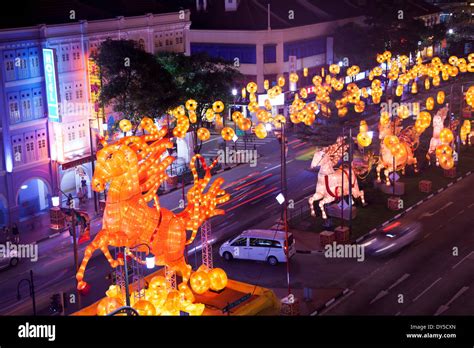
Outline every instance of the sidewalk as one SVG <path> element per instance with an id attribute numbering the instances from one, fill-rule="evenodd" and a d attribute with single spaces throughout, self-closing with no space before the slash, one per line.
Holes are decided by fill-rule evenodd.
<path id="1" fill-rule="evenodd" d="M 59 235 L 62 233 L 69 233 L 68 230 L 57 231 L 50 229 L 50 216 L 49 211 L 47 211 L 24 221 L 19 223 L 18 225 L 20 233 L 20 242 L 25 244 L 34 243 L 39 243 Z M 87 211 L 91 220 L 91 225 L 94 220 L 101 219 L 101 215 L 96 214 L 94 208 L 94 202 L 92 198 L 87 200 L 85 204 L 79 204 L 77 199 L 75 199 L 76 205 L 76 209 Z"/>

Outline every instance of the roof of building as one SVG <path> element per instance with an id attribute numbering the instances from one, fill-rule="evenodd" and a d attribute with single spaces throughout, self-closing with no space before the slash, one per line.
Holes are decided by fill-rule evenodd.
<path id="1" fill-rule="evenodd" d="M 361 8 L 355 5 L 353 1 L 345 0 L 334 1 L 320 0 L 240 0 L 236 11 L 225 11 L 225 0 L 207 0 L 207 6 L 206 10 L 197 11 L 195 5 L 191 8 L 191 13 L 192 29 L 249 30 L 266 30 L 268 27 L 268 4 L 270 8 L 270 25 L 271 29 L 282 29 L 313 24 L 317 23 L 358 16 L 362 14 Z"/>
<path id="2" fill-rule="evenodd" d="M 225 6 L 226 0 L 198 0 L 207 3 L 206 10 L 197 11 L 196 6 L 197 0 L 46 0 L 24 0 L 10 2 L 8 11 L 3 11 L 0 15 L 0 29 L 9 28 L 29 27 L 41 24 L 60 24 L 77 22 L 81 20 L 91 20 L 110 19 L 119 16 L 136 16 L 151 13 L 157 14 L 173 12 L 183 9 L 191 9 L 192 29 L 229 30 L 266 30 L 268 26 L 268 13 L 267 6 L 270 5 L 270 28 L 275 29 L 282 29 L 319 23 L 364 15 L 368 13 L 373 9 L 387 4 L 387 0 L 250 0 L 232 0 L 239 2 L 236 11 L 226 11 Z M 439 12 L 439 8 L 422 0 L 390 0 L 402 7 L 409 15 L 418 16 Z M 71 11 L 74 11 L 74 18 L 71 20 Z"/>
<path id="3" fill-rule="evenodd" d="M 64 24 L 77 22 L 81 20 L 93 20 L 110 19 L 119 16 L 137 16 L 152 13 L 156 14 L 174 12 L 180 9 L 187 8 L 190 2 L 189 0 L 174 0 L 170 1 L 148 0 L 38 0 L 23 0 L 9 2 L 8 9 L 0 13 L 0 29 L 11 28 L 29 27 L 41 24 Z M 74 11 L 74 18 L 71 19 L 71 11 Z"/>

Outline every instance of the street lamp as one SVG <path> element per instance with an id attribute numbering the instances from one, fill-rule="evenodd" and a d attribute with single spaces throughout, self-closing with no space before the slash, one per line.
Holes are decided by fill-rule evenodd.
<path id="1" fill-rule="evenodd" d="M 130 307 L 130 301 L 129 282 L 129 278 L 127 260 L 127 254 L 137 250 L 138 248 L 142 246 L 146 246 L 148 249 L 148 254 L 146 258 L 146 265 L 147 269 L 153 269 L 155 264 L 155 256 L 152 254 L 151 249 L 149 245 L 145 243 L 142 243 L 129 248 L 128 247 L 124 247 L 124 253 L 123 257 L 124 261 L 125 281 L 126 306 Z"/>
<path id="2" fill-rule="evenodd" d="M 33 278 L 33 272 L 34 271 L 30 270 L 30 278 L 25 278 L 19 281 L 17 285 L 17 301 L 21 300 L 20 287 L 21 285 L 25 280 L 28 284 L 29 288 L 30 296 L 32 299 L 33 311 L 33 315 L 36 316 L 36 309 L 35 292 Z"/>
<path id="3" fill-rule="evenodd" d="M 448 34 L 452 35 L 453 33 L 454 35 L 454 31 L 451 27 L 448 31 Z"/>
<path id="4" fill-rule="evenodd" d="M 237 94 L 237 90 L 238 89 L 234 88 L 232 90 L 232 95 L 235 97 Z"/>

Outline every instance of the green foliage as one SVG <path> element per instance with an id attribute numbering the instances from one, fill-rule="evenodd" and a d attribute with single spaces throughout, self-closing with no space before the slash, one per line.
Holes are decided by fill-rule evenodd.
<path id="1" fill-rule="evenodd" d="M 178 102 L 178 95 L 175 90 L 172 76 L 157 61 L 153 55 L 142 50 L 136 41 L 128 40 L 109 40 L 103 41 L 97 54 L 94 58 L 100 69 L 103 82 L 100 97 L 101 104 L 105 106 L 112 104 L 114 111 L 122 113 L 124 118 L 129 119 L 136 128 L 142 118 L 146 116 L 154 118 L 160 117 L 163 113 Z"/>
<path id="2" fill-rule="evenodd" d="M 196 112 L 197 116 L 197 123 L 190 125 L 192 131 L 196 131 L 203 123 L 203 118 L 207 109 L 211 107 L 213 102 L 220 100 L 226 105 L 232 104 L 234 100 L 231 92 L 243 77 L 237 69 L 230 63 L 218 58 L 214 58 L 202 53 L 189 56 L 180 53 L 162 52 L 157 55 L 157 60 L 169 74 L 173 76 L 174 87 L 179 99 L 179 104 L 183 105 L 188 99 L 193 99 L 197 101 L 198 105 Z M 195 153 L 199 152 L 201 145 L 198 145 L 196 140 L 195 145 Z"/>
<path id="3" fill-rule="evenodd" d="M 198 108 L 195 112 L 199 115 L 204 115 L 206 109 L 215 101 L 219 100 L 223 102 L 227 105 L 233 102 L 232 89 L 238 84 L 238 80 L 242 79 L 240 72 L 230 63 L 218 58 L 214 58 L 202 53 L 189 56 L 180 53 L 165 52 L 157 54 L 157 59 L 166 71 L 172 75 L 176 90 L 179 97 L 180 104 L 184 104 L 187 99 L 195 99 L 198 103 Z"/>
<path id="4" fill-rule="evenodd" d="M 336 57 L 339 61 L 345 57 L 349 58 L 349 65 L 359 65 L 362 70 L 369 69 L 376 65 L 376 54 L 389 50 L 392 52 L 393 56 L 414 54 L 419 49 L 438 43 L 446 37 L 446 26 L 443 24 L 438 24 L 431 26 L 426 26 L 422 20 L 414 18 L 410 13 L 403 12 L 398 4 L 388 1 L 378 3 L 367 17 L 365 21 L 365 25 L 361 25 L 354 22 L 344 25 L 336 29 L 334 35 L 334 48 Z"/>

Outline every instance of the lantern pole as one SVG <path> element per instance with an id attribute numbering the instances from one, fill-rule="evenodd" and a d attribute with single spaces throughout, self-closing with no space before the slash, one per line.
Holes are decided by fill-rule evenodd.
<path id="1" fill-rule="evenodd" d="M 349 131 L 349 180 L 348 178 L 349 184 L 349 236 L 351 236 L 352 232 L 352 181 L 352 155 L 353 157 L 352 150 L 353 152 L 352 128 L 350 128 Z"/>
<path id="2" fill-rule="evenodd" d="M 344 161 L 345 153 L 342 154 L 341 176 L 342 180 L 341 181 L 341 226 L 344 227 L 344 169 L 343 164 L 344 166 Z M 345 130 L 344 132 L 344 127 L 343 125 L 342 132 L 342 151 L 344 151 L 345 147 L 345 141 L 344 136 Z"/>

